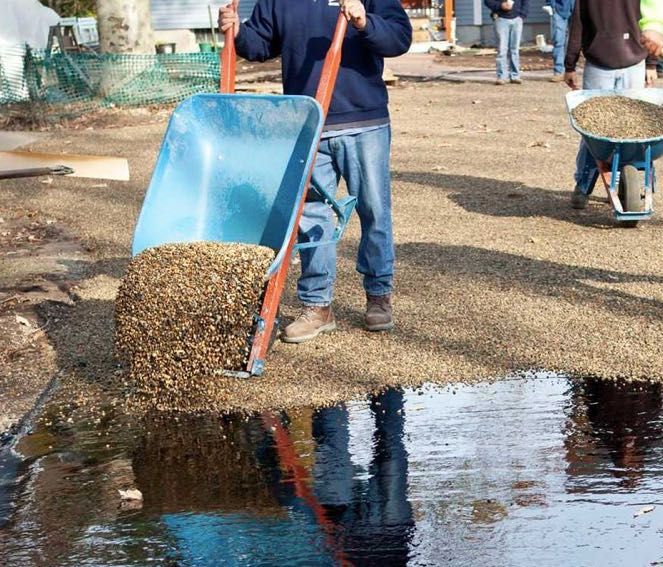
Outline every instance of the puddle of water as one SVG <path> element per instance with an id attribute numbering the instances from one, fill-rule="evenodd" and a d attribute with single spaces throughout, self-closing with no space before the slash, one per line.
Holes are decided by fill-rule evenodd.
<path id="1" fill-rule="evenodd" d="M 475 565 L 647 565 L 663 560 L 663 399 L 660 386 L 634 387 L 592 380 L 574 382 L 562 377 L 540 374 L 534 379 L 513 379 L 479 386 L 440 390 L 390 391 L 369 400 L 327 409 L 244 418 L 204 418 L 155 421 L 131 428 L 113 425 L 112 416 L 95 425 L 41 428 L 21 442 L 23 476 L 15 483 L 18 496 L 14 513 L 0 530 L 0 555 L 12 564 L 85 565 Z M 136 487 L 145 495 L 142 508 L 120 507 L 117 489 Z"/>

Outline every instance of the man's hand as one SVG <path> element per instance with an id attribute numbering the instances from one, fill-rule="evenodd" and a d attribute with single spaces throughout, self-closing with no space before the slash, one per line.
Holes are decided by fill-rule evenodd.
<path id="1" fill-rule="evenodd" d="M 646 71 L 646 87 L 652 87 L 655 85 L 657 78 L 657 72 L 655 68 L 647 68 Z"/>
<path id="2" fill-rule="evenodd" d="M 509 11 L 511 10 L 513 6 L 513 2 L 507 0 L 501 3 L 501 9 L 504 11 Z"/>
<path id="3" fill-rule="evenodd" d="M 367 24 L 367 19 L 365 7 L 360 0 L 340 0 L 341 11 L 349 22 L 358 30 L 364 30 Z"/>
<path id="4" fill-rule="evenodd" d="M 650 54 L 654 56 L 661 57 L 663 54 L 663 34 L 653 30 L 648 30 L 643 32 L 641 38 L 641 42 Z"/>
<path id="5" fill-rule="evenodd" d="M 218 22 L 219 28 L 224 34 L 229 28 L 234 28 L 234 32 L 235 38 L 239 34 L 240 22 L 238 12 L 238 8 L 239 0 L 232 0 L 232 2 L 225 6 L 220 8 Z"/>
<path id="6" fill-rule="evenodd" d="M 564 81 L 571 89 L 575 90 L 579 90 L 580 87 L 578 83 L 577 75 L 575 71 L 566 71 L 564 75 Z"/>

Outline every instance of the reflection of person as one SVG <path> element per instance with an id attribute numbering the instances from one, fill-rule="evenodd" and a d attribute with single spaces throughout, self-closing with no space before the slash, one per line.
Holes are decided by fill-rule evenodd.
<path id="1" fill-rule="evenodd" d="M 651 55 L 659 57 L 663 56 L 663 2 L 660 0 L 641 0 L 641 8 L 642 18 L 640 22 L 641 29 L 643 30 L 642 43 Z"/>
<path id="2" fill-rule="evenodd" d="M 493 18 L 497 44 L 496 70 L 497 76 L 496 85 L 504 85 L 508 79 L 512 83 L 518 84 L 522 83 L 519 64 L 519 53 L 524 21 L 527 17 L 529 8 L 529 0 L 483 0 L 486 7 L 491 10 L 491 14 Z"/>
<path id="3" fill-rule="evenodd" d="M 625 487 L 632 488 L 638 484 L 642 476 L 647 455 L 651 450 L 651 442 L 661 438 L 660 416 L 663 402 L 660 384 L 644 384 L 635 389 L 625 384 L 603 379 L 585 379 L 574 387 L 574 409 L 572 417 L 576 431 L 591 434 L 586 442 L 604 447 L 607 451 L 613 464 L 610 468 L 614 475 L 622 479 L 622 483 Z M 601 452 L 594 447 L 583 447 L 578 435 L 567 441 L 568 450 L 569 470 L 576 474 L 586 474 L 587 468 L 591 471 L 605 469 L 605 465 L 595 459 L 600 458 Z"/>
<path id="4" fill-rule="evenodd" d="M 314 472 L 314 490 L 321 503 L 338 526 L 339 544 L 349 559 L 362 565 L 385 564 L 397 566 L 407 564 L 410 540 L 413 528 L 412 510 L 407 495 L 408 456 L 403 442 L 404 428 L 403 393 L 398 390 L 390 390 L 371 399 L 371 409 L 375 419 L 372 457 L 368 470 L 368 481 L 357 480 L 349 449 L 348 414 L 344 407 L 321 409 L 313 416 L 313 433 L 317 444 Z"/>
<path id="5" fill-rule="evenodd" d="M 656 60 L 651 58 L 645 63 L 648 53 L 640 43 L 641 33 L 639 28 L 640 12 L 640 0 L 625 0 L 611 4 L 611 9 L 606 9 L 604 0 L 577 0 L 572 14 L 565 64 L 565 82 L 573 89 L 579 88 L 576 70 L 581 51 L 585 58 L 582 89 L 616 90 L 644 88 L 646 83 L 650 87 L 656 79 Z M 575 185 L 571 202 L 573 208 L 584 209 L 598 177 L 597 166 L 585 143 L 581 141 L 576 164 Z"/>
<path id="6" fill-rule="evenodd" d="M 240 25 L 236 10 L 225 8 L 220 9 L 220 26 L 222 30 L 235 29 L 237 53 L 249 60 L 258 62 L 281 56 L 284 93 L 313 96 L 316 91 L 326 51 L 330 43 L 340 4 L 350 23 L 344 43 L 341 66 L 312 177 L 312 184 L 299 229 L 300 242 L 331 241 L 335 228 L 330 208 L 325 202 L 324 192 L 334 195 L 341 177 L 346 181 L 348 192 L 357 197 L 357 212 L 362 226 L 356 268 L 363 276 L 363 284 L 367 299 L 365 326 L 370 331 L 388 330 L 393 326 L 391 296 L 393 284 L 394 261 L 389 160 L 391 138 L 387 90 L 382 78 L 384 58 L 404 54 L 410 46 L 412 31 L 409 19 L 398 0 L 348 0 L 292 3 L 282 0 L 258 0 L 249 21 Z M 283 341 L 299 343 L 313 339 L 323 332 L 333 331 L 336 325 L 331 306 L 336 275 L 336 248 L 332 244 L 300 250 L 302 272 L 297 288 L 303 310 L 300 316 L 284 330 Z"/>
<path id="7" fill-rule="evenodd" d="M 550 80 L 553 82 L 564 82 L 564 59 L 565 55 L 569 20 L 572 14 L 575 0 L 546 0 L 546 5 L 543 9 L 552 16 L 553 66 L 553 75 Z"/>

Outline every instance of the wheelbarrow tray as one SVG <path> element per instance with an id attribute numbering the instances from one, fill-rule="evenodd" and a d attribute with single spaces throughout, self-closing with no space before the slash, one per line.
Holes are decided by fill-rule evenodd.
<path id="1" fill-rule="evenodd" d="M 265 294 L 256 319 L 247 369 L 240 371 L 223 370 L 228 375 L 242 377 L 263 374 L 264 356 L 278 326 L 277 315 L 280 298 L 303 204 L 324 121 L 324 111 L 315 99 L 305 96 L 222 94 L 199 94 L 186 99 L 174 111 L 165 134 L 134 234 L 132 254 L 136 255 L 145 249 L 165 244 L 207 241 L 261 245 L 275 250 L 275 258 L 265 274 Z"/>
<path id="2" fill-rule="evenodd" d="M 267 246 L 277 253 L 265 277 L 270 278 L 286 259 L 286 249 L 295 229 L 296 213 L 303 196 L 323 125 L 323 111 L 313 98 L 304 96 L 221 94 L 199 94 L 186 99 L 175 109 L 168 126 L 135 230 L 132 250 L 133 256 L 148 248 L 170 243 L 202 241 L 232 242 Z"/>
<path id="3" fill-rule="evenodd" d="M 622 96 L 663 106 L 663 89 L 648 88 L 644 89 L 620 90 L 580 90 L 567 93 L 566 102 L 571 125 L 583 138 L 590 152 L 596 160 L 607 162 L 611 160 L 617 148 L 619 148 L 621 161 L 623 165 L 635 162 L 641 162 L 645 160 L 648 147 L 651 147 L 651 159 L 656 160 L 663 155 L 663 136 L 654 138 L 636 139 L 618 139 L 598 136 L 588 132 L 579 126 L 573 117 L 572 112 L 579 104 L 594 97 L 609 96 Z"/>

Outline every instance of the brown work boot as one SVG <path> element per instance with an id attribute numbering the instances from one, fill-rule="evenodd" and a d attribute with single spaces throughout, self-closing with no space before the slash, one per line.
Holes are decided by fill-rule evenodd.
<path id="1" fill-rule="evenodd" d="M 367 303 L 366 312 L 364 317 L 366 329 L 370 331 L 384 331 L 392 329 L 394 325 L 392 317 L 392 313 L 391 294 L 380 296 L 372 296 L 367 294 Z"/>
<path id="2" fill-rule="evenodd" d="M 322 333 L 336 330 L 336 322 L 332 311 L 331 306 L 322 307 L 314 306 L 304 306 L 304 309 L 297 319 L 285 328 L 281 340 L 287 343 L 301 343 L 312 340 Z"/>

